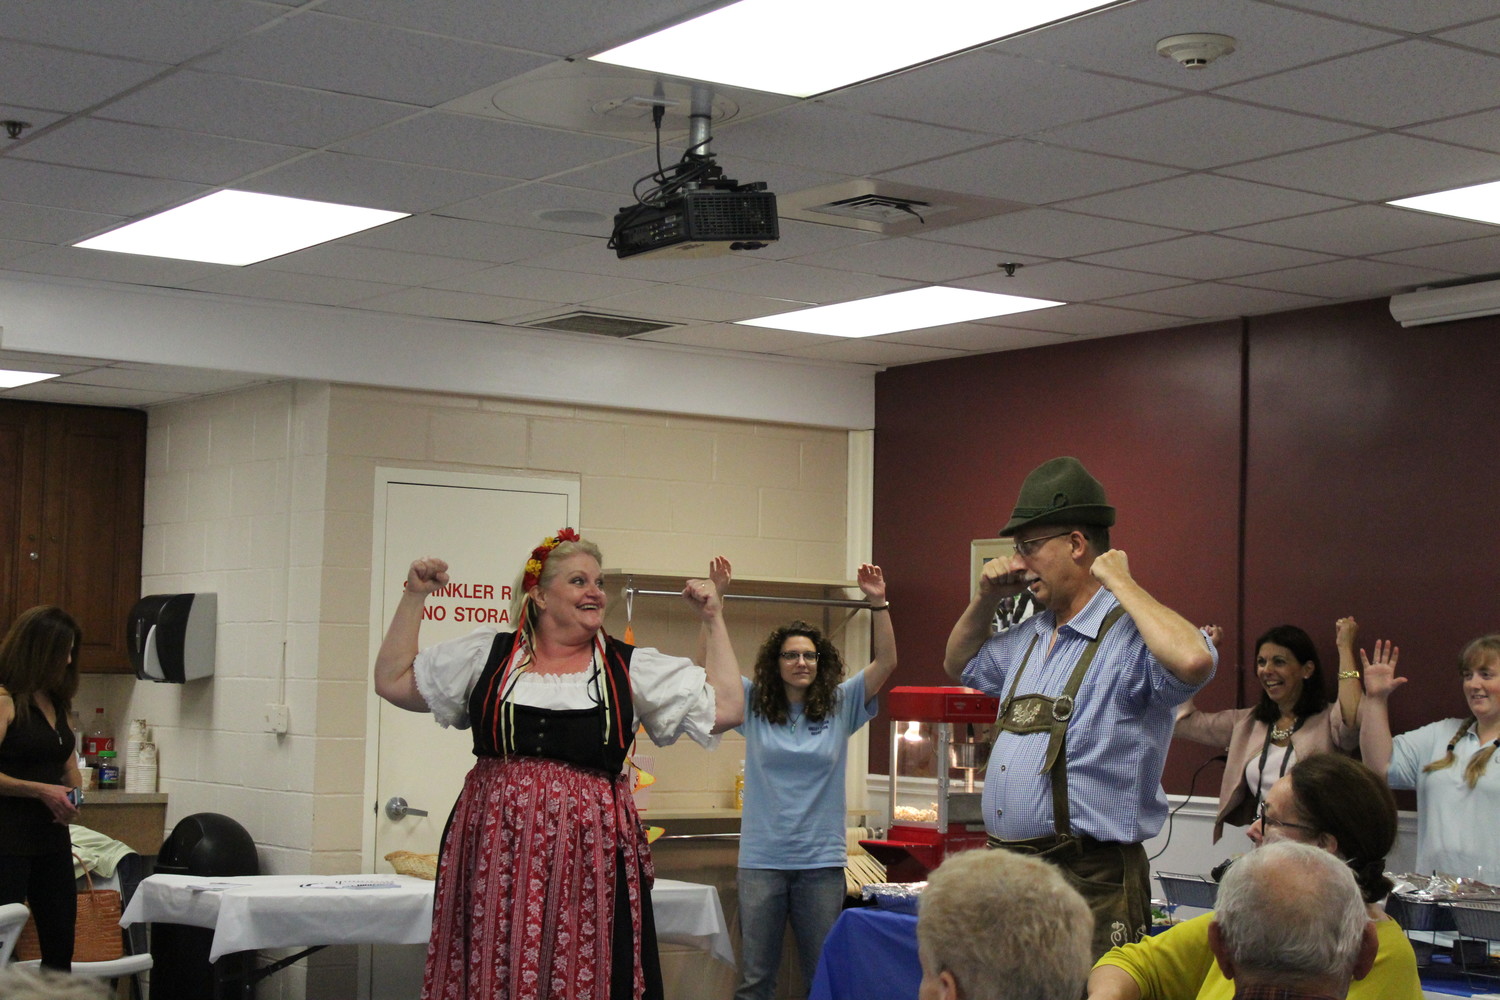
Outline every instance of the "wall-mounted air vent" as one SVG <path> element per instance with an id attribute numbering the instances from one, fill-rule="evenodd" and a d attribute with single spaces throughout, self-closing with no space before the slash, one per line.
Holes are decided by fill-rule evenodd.
<path id="1" fill-rule="evenodd" d="M 673 323 L 641 319 L 632 317 L 584 311 L 574 312 L 525 323 L 526 327 L 603 336 L 622 339 L 679 325 Z"/>
<path id="2" fill-rule="evenodd" d="M 996 199 L 912 186 L 871 178 L 860 178 L 789 194 L 777 194 L 780 217 L 850 228 L 894 236 L 929 232 L 955 224 L 1012 212 L 1028 206 Z"/>

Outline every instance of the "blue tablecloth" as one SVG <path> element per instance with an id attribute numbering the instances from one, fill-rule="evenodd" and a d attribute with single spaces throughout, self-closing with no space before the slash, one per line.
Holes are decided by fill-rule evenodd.
<path id="1" fill-rule="evenodd" d="M 922 972 L 917 953 L 915 915 L 872 908 L 856 908 L 843 911 L 827 938 L 809 994 L 809 1000 L 916 1000 Z"/>

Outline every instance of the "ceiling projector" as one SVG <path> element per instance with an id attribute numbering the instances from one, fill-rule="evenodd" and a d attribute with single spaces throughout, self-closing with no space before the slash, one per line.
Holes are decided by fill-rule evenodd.
<path id="1" fill-rule="evenodd" d="M 737 251 L 761 249 L 779 238 L 776 198 L 762 182 L 743 184 L 718 176 L 710 160 L 710 168 L 693 181 L 678 185 L 669 184 L 635 204 L 622 208 L 616 216 L 609 246 L 622 258 L 646 256 L 680 258 L 710 257 Z"/>

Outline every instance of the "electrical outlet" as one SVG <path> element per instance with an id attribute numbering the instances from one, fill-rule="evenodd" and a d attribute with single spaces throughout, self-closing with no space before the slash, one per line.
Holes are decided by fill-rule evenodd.
<path id="1" fill-rule="evenodd" d="M 264 711 L 264 728 L 267 733 L 286 734 L 289 728 L 289 707 L 284 704 L 266 704 Z"/>

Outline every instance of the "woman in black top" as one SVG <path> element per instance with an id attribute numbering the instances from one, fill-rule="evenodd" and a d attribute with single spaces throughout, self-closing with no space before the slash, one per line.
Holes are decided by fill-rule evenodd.
<path id="1" fill-rule="evenodd" d="M 70 972 L 74 943 L 76 896 L 68 825 L 78 814 L 69 793 L 80 786 L 74 739 L 67 720 L 79 680 L 75 660 L 82 634 L 73 618 L 57 607 L 41 606 L 22 612 L 0 642 L 0 903 L 27 902 L 37 926 L 44 966 Z"/>

